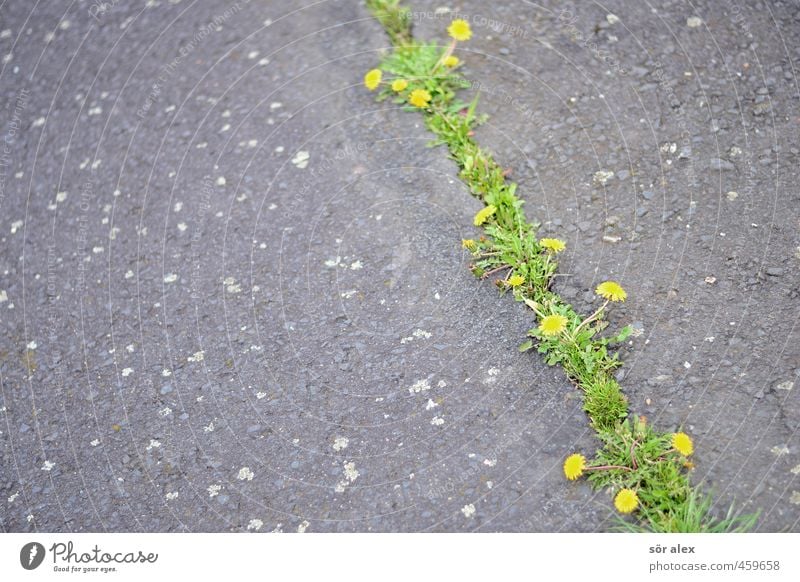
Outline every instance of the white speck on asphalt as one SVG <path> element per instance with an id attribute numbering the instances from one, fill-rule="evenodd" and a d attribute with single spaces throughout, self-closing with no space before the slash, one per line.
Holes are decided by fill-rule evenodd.
<path id="1" fill-rule="evenodd" d="M 474 515 L 476 510 L 474 504 L 466 504 L 461 510 L 465 517 L 470 518 Z"/>
<path id="2" fill-rule="evenodd" d="M 430 390 L 431 387 L 429 381 L 426 379 L 422 379 L 417 381 L 408 389 L 411 394 L 415 393 L 419 393 L 425 391 Z"/>
<path id="3" fill-rule="evenodd" d="M 784 455 L 789 454 L 790 451 L 788 447 L 789 446 L 783 445 L 779 446 L 776 446 L 772 447 L 771 452 L 778 457 L 780 457 Z"/>
<path id="4" fill-rule="evenodd" d="M 341 436 L 337 436 L 334 440 L 332 447 L 335 451 L 340 451 L 348 447 L 349 441 L 348 437 Z"/>
<path id="5" fill-rule="evenodd" d="M 254 479 L 254 474 L 250 468 L 245 466 L 240 469 L 237 476 L 238 480 L 246 481 L 250 481 Z"/>
<path id="6" fill-rule="evenodd" d="M 222 282 L 226 287 L 227 292 L 233 294 L 240 293 L 242 289 L 240 284 L 236 283 L 235 279 L 232 277 L 228 277 Z"/>
<path id="7" fill-rule="evenodd" d="M 606 185 L 609 180 L 615 176 L 614 171 L 604 170 L 598 170 L 593 176 L 593 180 L 595 184 Z"/>
<path id="8" fill-rule="evenodd" d="M 344 475 L 346 479 L 352 483 L 359 477 L 359 473 L 355 466 L 355 463 L 351 461 L 344 463 Z"/>
<path id="9" fill-rule="evenodd" d="M 290 161 L 299 169 L 303 169 L 307 167 L 309 161 L 310 155 L 308 151 L 298 151 L 294 158 Z"/>

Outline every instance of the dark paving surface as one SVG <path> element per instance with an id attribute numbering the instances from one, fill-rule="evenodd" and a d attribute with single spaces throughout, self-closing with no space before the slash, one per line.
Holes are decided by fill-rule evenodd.
<path id="1" fill-rule="evenodd" d="M 563 480 L 560 461 L 575 448 L 594 448 L 577 393 L 561 373 L 515 351 L 532 321 L 520 306 L 473 279 L 458 241 L 472 234 L 471 217 L 479 206 L 455 178 L 455 168 L 413 116 L 373 101 L 359 83 L 388 41 L 357 1 L 331 1 L 304 8 L 290 1 L 126 3 L 10 2 L 0 7 L 0 85 L 4 109 L 0 204 L 0 525 L 5 531 L 470 531 L 588 531 L 608 528 L 609 497 Z M 800 251 L 797 51 L 800 9 L 788 3 L 615 3 L 608 5 L 509 2 L 497 7 L 470 1 L 449 7 L 470 17 L 476 34 L 463 54 L 470 78 L 481 83 L 482 109 L 492 115 L 477 137 L 512 169 L 530 213 L 569 243 L 558 289 L 587 312 L 594 284 L 612 276 L 630 290 L 630 301 L 613 313 L 617 324 L 633 322 L 643 331 L 625 350 L 624 385 L 634 408 L 665 430 L 683 424 L 697 439 L 696 475 L 718 494 L 721 512 L 732 499 L 763 511 L 761 531 L 797 530 L 800 498 L 798 298 Z M 448 17 L 434 14 L 440 3 L 415 1 L 417 34 L 442 37 Z M 598 170 L 615 173 L 602 185 Z"/>

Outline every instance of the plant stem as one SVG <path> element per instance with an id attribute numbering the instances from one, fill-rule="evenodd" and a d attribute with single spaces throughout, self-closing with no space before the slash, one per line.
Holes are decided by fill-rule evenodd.
<path id="1" fill-rule="evenodd" d="M 480 278 L 484 279 L 499 271 L 512 268 L 511 265 L 502 265 L 500 266 L 495 268 L 491 270 L 484 273 Z"/>
<path id="2" fill-rule="evenodd" d="M 447 58 L 452 55 L 456 45 L 456 41 L 457 40 L 453 39 L 446 50 L 437 62 L 432 71 L 431 70 L 431 75 L 435 74 L 438 69 Z"/>
<path id="3" fill-rule="evenodd" d="M 633 471 L 633 469 L 629 467 L 618 465 L 604 465 L 602 466 L 598 466 L 588 467 L 585 469 L 586 471 L 595 470 L 611 470 L 615 469 L 629 471 Z"/>
<path id="4" fill-rule="evenodd" d="M 601 313 L 608 304 L 610 300 L 606 299 L 606 301 L 594 313 L 584 320 L 573 330 L 572 335 L 572 340 L 575 341 L 578 331 L 587 324 L 596 319 Z"/>

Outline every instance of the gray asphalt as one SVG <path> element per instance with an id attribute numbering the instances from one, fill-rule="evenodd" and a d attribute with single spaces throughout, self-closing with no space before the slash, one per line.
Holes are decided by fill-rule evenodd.
<path id="1" fill-rule="evenodd" d="M 460 239 L 476 235 L 471 218 L 480 206 L 457 179 L 455 166 L 441 149 L 432 149 L 420 117 L 373 99 L 360 83 L 389 42 L 359 1 L 163 2 L 8 2 L 0 6 L 0 96 L 4 105 L 0 155 L 0 528 L 10 531 L 604 531 L 614 523 L 610 497 L 582 483 L 565 483 L 560 464 L 568 453 L 596 448 L 576 391 L 560 371 L 517 349 L 533 322 L 523 307 L 472 277 Z M 491 120 L 476 133 L 518 182 L 530 216 L 568 243 L 557 289 L 588 313 L 595 284 L 612 277 L 629 290 L 629 301 L 613 310 L 614 325 L 633 324 L 639 332 L 623 350 L 621 380 L 633 408 L 665 431 L 683 426 L 697 441 L 693 481 L 715 493 L 719 515 L 734 501 L 747 510 L 762 509 L 758 531 L 800 530 L 800 347 L 798 325 L 800 219 L 797 68 L 800 10 L 796 4 L 747 2 L 566 4 L 511 1 L 498 6 L 467 0 L 442 15 L 438 2 L 412 2 L 416 35 L 440 39 L 454 11 L 469 19 L 476 35 L 458 52 Z"/>

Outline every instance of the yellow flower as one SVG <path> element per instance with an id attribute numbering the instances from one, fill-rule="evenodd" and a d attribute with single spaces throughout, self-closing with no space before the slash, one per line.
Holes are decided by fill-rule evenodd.
<path id="1" fill-rule="evenodd" d="M 477 247 L 477 243 L 472 239 L 462 239 L 462 247 L 470 251 L 475 251 Z"/>
<path id="2" fill-rule="evenodd" d="M 470 39 L 472 35 L 471 27 L 468 22 L 462 19 L 457 19 L 452 21 L 447 30 L 451 37 L 458 41 L 466 41 Z"/>
<path id="3" fill-rule="evenodd" d="M 683 455 L 689 457 L 693 452 L 693 440 L 685 433 L 679 432 L 672 435 L 672 446 Z"/>
<path id="4" fill-rule="evenodd" d="M 456 67 L 459 63 L 460 61 L 458 57 L 451 55 L 444 59 L 443 64 L 447 67 L 451 68 Z"/>
<path id="5" fill-rule="evenodd" d="M 515 274 L 508 279 L 508 284 L 512 287 L 517 287 L 521 285 L 525 282 L 525 278 L 517 274 Z"/>
<path id="6" fill-rule="evenodd" d="M 428 104 L 432 97 L 428 91 L 423 89 L 416 89 L 411 92 L 409 98 L 409 102 L 413 105 L 420 108 L 425 108 Z"/>
<path id="7" fill-rule="evenodd" d="M 539 242 L 542 247 L 554 253 L 558 253 L 564 250 L 566 245 L 562 240 L 553 238 L 542 238 Z"/>
<path id="8" fill-rule="evenodd" d="M 382 74 L 381 70 L 377 69 L 373 69 L 366 73 L 364 79 L 364 83 L 367 88 L 371 91 L 377 88 L 380 83 L 382 78 Z"/>
<path id="9" fill-rule="evenodd" d="M 563 466 L 564 474 L 568 480 L 575 480 L 582 475 L 586 467 L 586 459 L 582 454 L 575 453 L 566 458 Z"/>
<path id="10" fill-rule="evenodd" d="M 604 298 L 615 302 L 620 301 L 624 302 L 627 296 L 626 292 L 618 283 L 611 281 L 607 281 L 600 284 L 596 289 L 596 294 Z"/>
<path id="11" fill-rule="evenodd" d="M 397 79 L 392 82 L 391 87 L 393 91 L 397 92 L 401 92 L 407 88 L 408 82 L 404 79 Z"/>
<path id="12" fill-rule="evenodd" d="M 617 510 L 622 513 L 631 513 L 638 507 L 639 503 L 638 497 L 635 491 L 627 488 L 622 488 L 615 497 L 614 504 Z"/>
<path id="13" fill-rule="evenodd" d="M 552 336 L 557 335 L 564 331 L 568 321 L 566 317 L 560 314 L 553 314 L 543 317 L 538 328 L 544 336 Z"/>
<path id="14" fill-rule="evenodd" d="M 485 223 L 488 218 L 492 216 L 496 212 L 497 208 L 493 205 L 488 205 L 482 209 L 475 215 L 474 220 L 474 226 L 480 226 Z"/>

